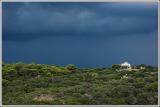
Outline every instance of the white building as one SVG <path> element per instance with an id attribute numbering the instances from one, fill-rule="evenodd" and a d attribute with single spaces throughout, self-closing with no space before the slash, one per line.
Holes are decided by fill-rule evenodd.
<path id="1" fill-rule="evenodd" d="M 146 68 L 142 66 L 141 65 L 140 69 L 143 70 Z"/>
<path id="2" fill-rule="evenodd" d="M 131 70 L 132 68 L 131 69 L 131 64 L 127 63 L 129 62 L 125 62 L 121 64 L 121 69 L 126 70 Z"/>

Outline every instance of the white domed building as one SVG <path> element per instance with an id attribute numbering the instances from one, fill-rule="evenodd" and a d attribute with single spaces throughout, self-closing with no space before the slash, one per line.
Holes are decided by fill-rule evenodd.
<path id="1" fill-rule="evenodd" d="M 121 64 L 121 69 L 126 70 L 131 70 L 132 69 L 131 64 L 127 63 L 129 62 L 125 62 Z"/>

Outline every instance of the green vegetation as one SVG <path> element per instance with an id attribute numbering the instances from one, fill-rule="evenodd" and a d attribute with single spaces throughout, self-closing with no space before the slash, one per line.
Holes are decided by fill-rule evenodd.
<path id="1" fill-rule="evenodd" d="M 3 77 L 2 83 L 3 87 L 3 105 L 34 105 L 39 104 L 44 105 L 42 104 L 53 105 L 118 105 L 147 105 L 158 104 L 158 72 L 157 68 L 149 66 L 143 65 L 147 68 L 142 70 L 136 71 L 124 71 L 118 72 L 114 70 L 120 67 L 117 65 L 113 65 L 112 68 L 86 68 L 81 69 L 71 64 L 64 66 L 65 67 L 52 65 L 34 64 L 26 64 L 22 63 L 8 64 L 2 64 L 3 73 L 2 71 Z M 127 73 L 127 77 L 124 78 L 124 74 L 126 76 Z"/>

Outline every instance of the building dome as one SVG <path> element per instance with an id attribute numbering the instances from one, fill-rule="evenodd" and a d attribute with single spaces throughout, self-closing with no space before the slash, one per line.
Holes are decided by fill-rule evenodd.
<path id="1" fill-rule="evenodd" d="M 120 65 L 122 66 L 126 66 L 130 67 L 131 65 L 127 62 L 125 62 Z"/>

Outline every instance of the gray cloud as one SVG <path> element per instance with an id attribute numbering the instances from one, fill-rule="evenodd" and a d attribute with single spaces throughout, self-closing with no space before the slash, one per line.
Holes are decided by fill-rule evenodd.
<path id="1" fill-rule="evenodd" d="M 89 3 L 24 3 L 20 3 L 5 2 L 3 5 L 3 40 L 2 45 L 3 51 L 3 61 L 7 63 L 15 62 L 20 61 L 27 63 L 31 63 L 32 62 L 48 64 L 65 65 L 71 63 L 75 64 L 80 67 L 103 67 L 110 66 L 113 64 L 120 63 L 124 61 L 128 61 L 132 64 L 148 64 L 152 65 L 157 66 L 158 48 L 158 35 L 158 27 L 157 23 L 158 19 L 157 12 L 157 3 Z"/>
<path id="2" fill-rule="evenodd" d="M 122 3 L 124 4 L 118 3 L 4 3 L 3 6 L 3 40 L 29 40 L 38 38 L 42 37 L 53 36 L 90 36 L 99 37 L 118 36 L 123 35 L 144 34 L 151 33 L 157 31 L 157 3 Z"/>

